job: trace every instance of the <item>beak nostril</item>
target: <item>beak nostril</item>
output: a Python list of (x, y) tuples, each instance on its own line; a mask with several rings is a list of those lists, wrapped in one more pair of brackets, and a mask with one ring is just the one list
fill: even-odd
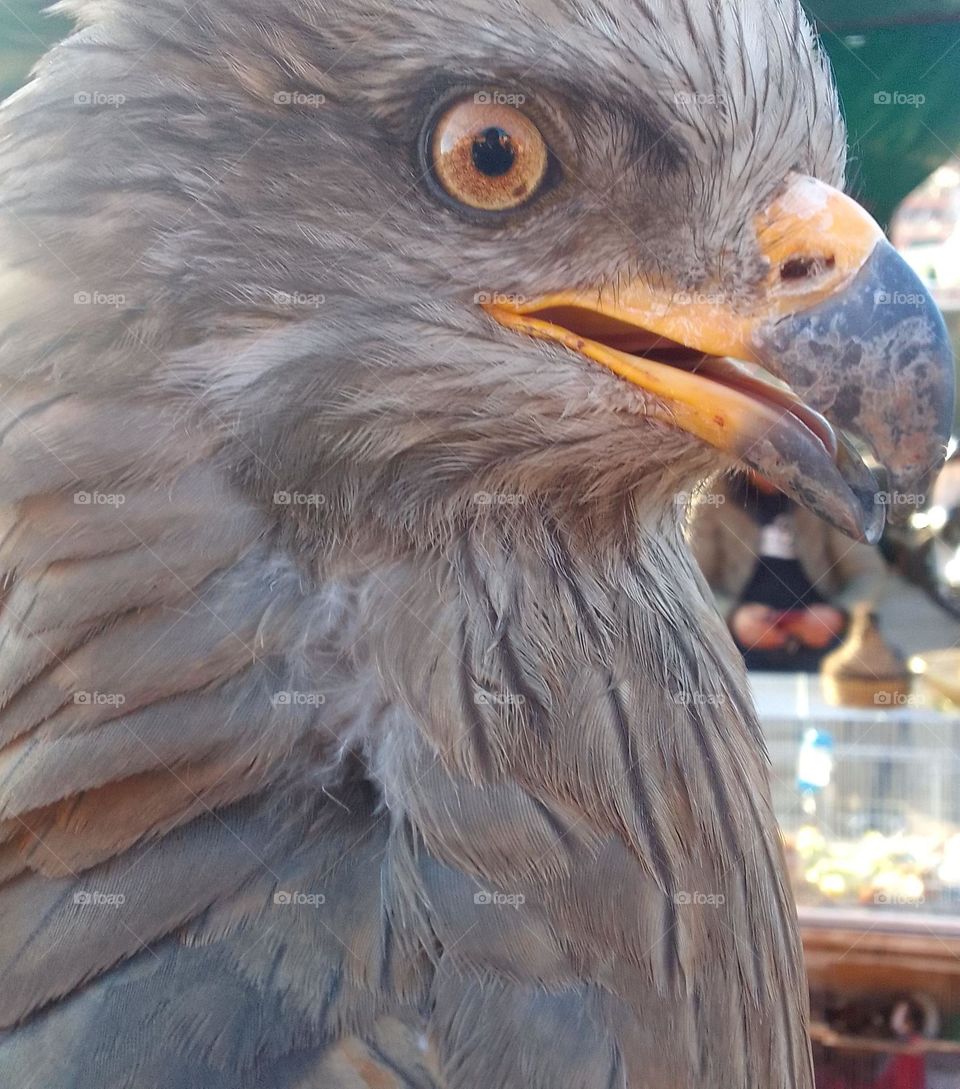
[(794, 281), (814, 278), (834, 268), (837, 262), (833, 255), (824, 255), (822, 256), (794, 257), (789, 259), (780, 266), (781, 281)]

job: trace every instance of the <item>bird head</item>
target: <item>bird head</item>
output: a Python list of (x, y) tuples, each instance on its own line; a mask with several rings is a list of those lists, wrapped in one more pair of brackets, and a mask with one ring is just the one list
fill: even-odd
[(73, 94), (86, 69), (96, 71), (101, 100), (81, 103), (65, 133), (61, 113), (37, 117), (35, 131), (52, 135), (51, 165), (14, 211), (34, 213), (25, 246), (44, 234), (57, 189), (59, 247), (48, 261), (67, 298), (81, 280), (124, 297), (114, 314), (67, 307), (72, 336), (63, 336), (63, 301), (47, 291), (43, 327), (56, 340), (60, 374), (70, 373), (72, 344), (96, 345), (112, 389), (182, 398), (218, 427), (235, 470), (269, 503), (276, 494), (319, 497), (281, 512), (305, 525), (366, 522), (399, 534), (436, 536), (439, 527), (528, 500), (609, 510), (627, 497), (657, 503), (717, 467), (744, 463), (853, 536), (875, 540), (883, 524), (880, 487), (851, 438), (886, 468), (892, 490), (920, 494), (942, 458), (953, 405), (953, 368), (943, 323), (925, 292), (867, 214), (842, 192), (844, 135), (832, 82), (805, 19), (792, 0), (748, 0), (744, 3), (544, 0), (394, 4), (344, 0), (334, 5), (279, 3), (262, 19), (226, 3), (150, 9), (123, 3), (92, 21), (113, 40), (113, 53), (82, 52), (44, 72), (46, 99)]

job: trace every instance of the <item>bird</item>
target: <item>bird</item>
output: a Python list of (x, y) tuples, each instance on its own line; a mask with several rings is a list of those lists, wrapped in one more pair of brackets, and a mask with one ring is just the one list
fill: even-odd
[(767, 755), (743, 669), (684, 540), (687, 513), (704, 479), (746, 464), (855, 539), (876, 540), (885, 514), (922, 495), (943, 456), (953, 404), (952, 358), (940, 315), (874, 221), (844, 191), (846, 137), (829, 68), (794, 0), (276, 0), (265, 6), (242, 0), (66, 0), (76, 27), (0, 110), (2, 311), (0, 361), (0, 1072), (14, 1089), (688, 1089), (813, 1089), (802, 950), (769, 792)]

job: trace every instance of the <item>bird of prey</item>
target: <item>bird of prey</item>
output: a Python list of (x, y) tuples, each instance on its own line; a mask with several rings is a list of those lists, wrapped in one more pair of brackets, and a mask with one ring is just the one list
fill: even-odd
[[(19, 1089), (811, 1089), (801, 949), (770, 802), (763, 744), (742, 669), (682, 539), (687, 498), (710, 473), (745, 462), (855, 537), (877, 537), (881, 490), (918, 495), (942, 454), (953, 399), (951, 360), (940, 318), (871, 219), (843, 193), (844, 135), (833, 88), (808, 26), (793, 0), (207, 0), (68, 0), (79, 26), (3, 109), (0, 562), (6, 588), (0, 624), (0, 1081)], [(886, 483), (865, 466), (856, 438), (887, 468)]]

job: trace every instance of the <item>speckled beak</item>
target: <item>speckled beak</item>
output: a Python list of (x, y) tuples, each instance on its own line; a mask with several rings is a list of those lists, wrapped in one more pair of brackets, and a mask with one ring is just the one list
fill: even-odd
[(887, 492), (879, 497), (893, 517), (903, 517), (924, 501), (929, 483), (942, 465), (954, 413), (954, 369), (951, 347), (941, 315), (921, 282), (888, 242), (879, 240), (854, 280), (838, 294), (807, 310), (758, 328), (754, 343), (756, 357), (771, 370), (784, 376), (806, 404), (824, 414), (836, 426), (866, 442), (888, 473)]
[[(754, 224), (758, 247), (767, 265), (767, 278), (749, 301), (727, 299), (722, 284), (707, 285), (695, 292), (668, 290), (637, 281), (612, 290), (562, 290), (510, 305), (496, 303), (485, 308), (499, 323), (518, 332), (562, 344), (652, 394), (653, 414), (752, 466), (800, 502), (855, 538), (877, 540), (888, 508), (902, 516), (923, 500), (928, 482), (942, 464), (953, 416), (955, 367), (943, 319), (919, 280), (886, 240), (874, 220), (850, 198), (814, 179), (796, 175)], [(889, 477), (883, 489), (861, 458), (849, 436), (868, 446)]]

